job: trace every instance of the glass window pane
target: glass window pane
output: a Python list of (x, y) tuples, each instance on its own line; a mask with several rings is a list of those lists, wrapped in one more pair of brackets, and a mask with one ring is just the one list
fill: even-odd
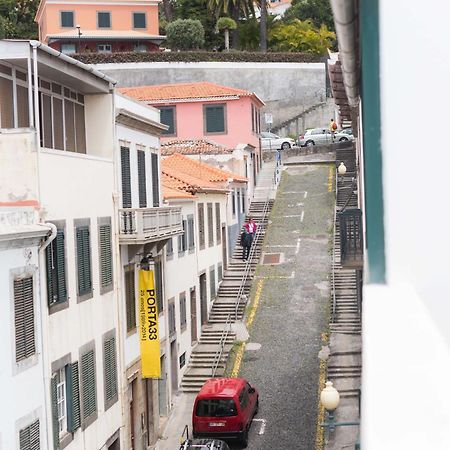
[(142, 13), (137, 12), (133, 13), (133, 26), (134, 28), (138, 28), (145, 29), (146, 27), (146, 17), (145, 13)]
[(66, 151), (76, 151), (75, 142), (75, 137), (74, 114), (74, 103), (65, 99), (64, 104), (65, 121), (66, 145)]
[(18, 123), (18, 127), (29, 127), (29, 119), (28, 115), (29, 111), (28, 104), (28, 88), (23, 86), (17, 85), (17, 105)]
[(41, 126), (42, 133), (43, 147), (48, 148), (53, 148), (52, 137), (52, 124), (51, 101), (51, 97), (45, 94), (41, 94), (41, 119), (42, 123)]
[(75, 113), (76, 135), (76, 147), (78, 148), (75, 150), (79, 153), (86, 153), (86, 144), (85, 121), (85, 117), (84, 106), (79, 104), (75, 104)]
[(63, 113), (62, 100), (57, 98), (53, 97), (52, 101), (53, 103), (53, 121), (54, 143), (54, 148), (57, 149), (64, 150), (64, 145), (63, 122)]
[(174, 112), (175, 114), (175, 107), (161, 107), (160, 110), (161, 112), (160, 117), (161, 123), (165, 124), (165, 125), (169, 126), (168, 130), (164, 131), (163, 130), (163, 134), (168, 135), (174, 135), (176, 134), (175, 127)]
[(98, 28), (110, 28), (111, 26), (111, 17), (110, 12), (98, 12), (97, 15)]
[(0, 128), (14, 128), (14, 114), (13, 107), (14, 109), (13, 94), (13, 81), (0, 77)]
[(61, 27), (66, 27), (73, 28), (74, 26), (74, 13), (71, 11), (61, 11)]

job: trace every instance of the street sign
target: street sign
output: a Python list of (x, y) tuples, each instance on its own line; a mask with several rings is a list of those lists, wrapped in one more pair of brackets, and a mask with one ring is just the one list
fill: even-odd
[(271, 113), (265, 113), (265, 123), (268, 124), (273, 124), (273, 117)]

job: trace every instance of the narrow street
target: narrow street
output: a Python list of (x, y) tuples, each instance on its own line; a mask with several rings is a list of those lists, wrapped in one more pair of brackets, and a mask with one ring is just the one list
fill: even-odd
[(261, 264), (258, 268), (252, 290), (255, 299), (259, 304), (255, 315), (249, 314), (248, 325), (250, 336), (238, 376), (246, 377), (260, 392), (260, 408), (251, 428), (248, 448), (252, 450), (271, 449), (311, 450), (315, 448), (316, 433), (319, 368), (318, 353), (321, 347), (321, 334), (327, 329), (329, 295), (330, 249), (330, 239), (333, 219), (334, 195), (331, 188), (334, 168), (331, 164), (291, 166), (284, 171), (270, 219)]

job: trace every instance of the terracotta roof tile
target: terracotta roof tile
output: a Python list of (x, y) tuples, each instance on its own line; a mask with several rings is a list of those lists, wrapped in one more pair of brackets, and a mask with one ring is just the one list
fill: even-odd
[(186, 140), (172, 140), (161, 144), (161, 156), (168, 156), (177, 153), (187, 155), (209, 154), (213, 155), (218, 154), (225, 154), (232, 153), (234, 149), (228, 149), (223, 145), (202, 139), (190, 139)]
[(162, 173), (161, 180), (163, 187), (163, 193), (165, 198), (175, 198), (173, 190), (180, 192), (176, 198), (192, 198), (195, 193), (200, 190), (211, 191), (227, 191), (227, 180), (246, 182), (247, 178), (211, 166), (203, 162), (194, 160), (180, 154), (175, 154), (166, 158), (161, 161), (161, 169)]
[(150, 103), (160, 102), (169, 102), (193, 99), (233, 97), (241, 97), (254, 96), (261, 104), (265, 104), (253, 93), (246, 90), (223, 86), (213, 83), (205, 81), (201, 82), (174, 84), (155, 85), (134, 87), (120, 88), (119, 91), (136, 99)]

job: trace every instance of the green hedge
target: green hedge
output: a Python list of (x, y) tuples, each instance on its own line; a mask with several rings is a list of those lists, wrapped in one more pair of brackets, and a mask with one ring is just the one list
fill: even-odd
[(288, 62), (292, 63), (307, 62), (322, 62), (326, 59), (324, 57), (310, 54), (289, 52), (284, 53), (266, 52), (268, 53), (250, 52), (240, 52), (236, 51), (224, 52), (188, 51), (183, 51), (177, 52), (173, 51), (171, 52), (152, 52), (144, 53), (128, 52), (104, 54), (94, 53), (74, 55), (74, 58), (78, 59), (84, 63), (89, 64), (116, 63), (149, 62)]

